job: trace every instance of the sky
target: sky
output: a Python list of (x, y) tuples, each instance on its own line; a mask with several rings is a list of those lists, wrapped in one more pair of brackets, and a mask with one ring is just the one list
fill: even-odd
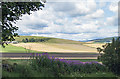
[(39, 36), (50, 37), (52, 37), (66, 39), (79, 41), (83, 41), (95, 39), (104, 38), (109, 37), (118, 36), (118, 2), (97, 2), (93, 0), (90, 1), (86, 0), (87, 1), (73, 2), (46, 2), (45, 7), (41, 10), (34, 12), (33, 11), (31, 15), (24, 15), (20, 18), (23, 20), (18, 20), (16, 24), (19, 28), (19, 30), (17, 31), (19, 35)]

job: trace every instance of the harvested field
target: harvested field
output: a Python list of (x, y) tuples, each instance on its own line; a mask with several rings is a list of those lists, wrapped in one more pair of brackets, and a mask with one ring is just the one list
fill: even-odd
[(23, 47), (27, 49), (38, 51), (45, 52), (54, 52), (67, 53), (67, 52), (69, 53), (73, 53), (73, 52), (77, 53), (84, 52), (84, 53), (88, 52), (86, 53), (91, 52), (97, 53), (97, 52), (96, 48), (94, 48), (80, 44), (60, 44), (56, 43), (58, 44), (54, 43), (19, 43), (17, 44), (13, 44), (11, 45)]
[(87, 43), (89, 44), (84, 44), (84, 45), (95, 48), (100, 47), (102, 48), (102, 45), (105, 45), (105, 43)]

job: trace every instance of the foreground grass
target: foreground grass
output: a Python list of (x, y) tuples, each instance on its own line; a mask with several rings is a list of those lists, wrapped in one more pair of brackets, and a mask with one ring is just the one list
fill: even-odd
[[(6, 77), (55, 77), (53, 73), (48, 69), (46, 68), (42, 68), (41, 71), (42, 72), (40, 72), (33, 70), (29, 71), (32, 73), (28, 74), (27, 75), (29, 76), (25, 76), (25, 73), (24, 75), (21, 73), (17, 73), (19, 72), (15, 73), (17, 72), (8, 72), (4, 70), (3, 71), (2, 73), (4, 74), (1, 76)], [(83, 74), (85, 73), (80, 74), (79, 72), (75, 72), (73, 73), (72, 73), (68, 75), (67, 74), (65, 75), (60, 76), (63, 77), (118, 77), (111, 72), (101, 72), (91, 73)]]
[[(42, 62), (39, 62), (35, 60), (34, 61), (33, 63), (31, 60), (24, 60), (18, 59), (20, 60), (3, 60), (3, 64), (7, 64), (9, 67), (6, 68), (5, 66), (2, 71), (2, 76), (5, 77), (116, 77), (116, 75), (115, 75), (111, 72), (107, 70), (105, 69), (107, 68), (102, 68), (102, 66), (98, 66), (92, 65), (94, 66), (89, 67), (89, 65), (85, 67), (85, 70), (83, 66), (83, 69), (79, 71), (79, 68), (77, 66), (73, 66), (73, 68), (71, 67), (70, 69), (66, 64), (66, 67), (64, 67), (65, 65), (64, 66), (62, 62), (60, 65), (60, 62), (53, 62), (55, 61), (51, 62), (54, 64), (51, 64), (49, 60), (45, 59), (44, 58), (43, 63), (40, 58), (40, 61)], [(96, 68), (93, 67), (97, 67), (100, 68), (100, 71), (98, 68), (98, 71), (96, 71)], [(58, 67), (58, 63), (59, 65), (61, 67)], [(88, 60), (83, 60), (86, 61)], [(93, 71), (90, 70), (92, 69)], [(95, 71), (93, 70), (95, 69)]]
[[(21, 64), (27, 63), (31, 60), (29, 59), (4, 59), (7, 61), (12, 64), (14, 63)], [(69, 60), (80, 60), (82, 62), (88, 62), (95, 61), (99, 61), (96, 59), (66, 59)]]
[(116, 75), (115, 75), (111, 72), (102, 72), (90, 73), (85, 74), (85, 73), (80, 74), (79, 72), (73, 72), (75, 73), (71, 73), (70, 75), (62, 76), (65, 77), (116, 77)]

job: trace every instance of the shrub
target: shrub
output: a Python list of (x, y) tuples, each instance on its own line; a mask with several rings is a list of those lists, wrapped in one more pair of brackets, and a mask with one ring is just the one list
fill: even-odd
[(22, 42), (26, 43), (26, 40), (24, 39), (22, 39)]
[(100, 50), (104, 52), (101, 54), (100, 55), (98, 58), (101, 62), (102, 60), (102, 63), (106, 66), (114, 73), (120, 75), (120, 37), (116, 38), (117, 39), (113, 38), (112, 43), (108, 43), (104, 45), (103, 44), (103, 49)]
[(93, 62), (81, 62), (78, 60), (71, 60), (59, 59), (51, 58), (47, 55), (49, 54), (44, 53), (46, 54), (42, 54), (42, 56), (40, 56), (41, 54), (39, 56), (35, 55), (38, 56), (34, 58), (36, 59), (32, 59), (32, 63), (31, 64), (34, 69), (40, 71), (41, 68), (51, 69), (51, 71), (55, 73), (53, 74), (57, 77), (61, 76), (62, 75), (69, 74), (73, 72), (86, 73), (88, 73), (99, 72), (97, 71), (102, 72), (106, 72), (107, 70), (107, 68), (103, 65), (95, 61)]

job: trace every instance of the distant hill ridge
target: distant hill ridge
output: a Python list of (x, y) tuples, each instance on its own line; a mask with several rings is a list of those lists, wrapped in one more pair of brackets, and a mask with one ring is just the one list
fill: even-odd
[(21, 37), (17, 37), (16, 36), (15, 41), (21, 42), (19, 41), (23, 41), (22, 40), (27, 38), (28, 39), (34, 38), (35, 39), (42, 39), (46, 38), (50, 39), (44, 42), (49, 43), (57, 43), (70, 44), (83, 44), (85, 42), (76, 41), (64, 39), (56, 38), (49, 37), (35, 36), (19, 36)]
[(116, 38), (118, 37), (108, 37), (108, 38), (99, 39), (87, 40), (90, 41), (101, 43), (107, 42), (111, 42), (113, 38), (117, 39)]
[(117, 39), (116, 38), (118, 37), (110, 37), (101, 39), (96, 39), (84, 41), (76, 41), (64, 39), (56, 38), (49, 37), (35, 36), (19, 36), (21, 37), (16, 37), (15, 40), (17, 41), (21, 41), (26, 38), (31, 39), (32, 38), (37, 39), (41, 39), (48, 38), (49, 40), (45, 42), (52, 43), (63, 43), (76, 44), (83, 44), (83, 43), (92, 41), (93, 43), (97, 42), (95, 43), (100, 43), (111, 42), (113, 38)]

